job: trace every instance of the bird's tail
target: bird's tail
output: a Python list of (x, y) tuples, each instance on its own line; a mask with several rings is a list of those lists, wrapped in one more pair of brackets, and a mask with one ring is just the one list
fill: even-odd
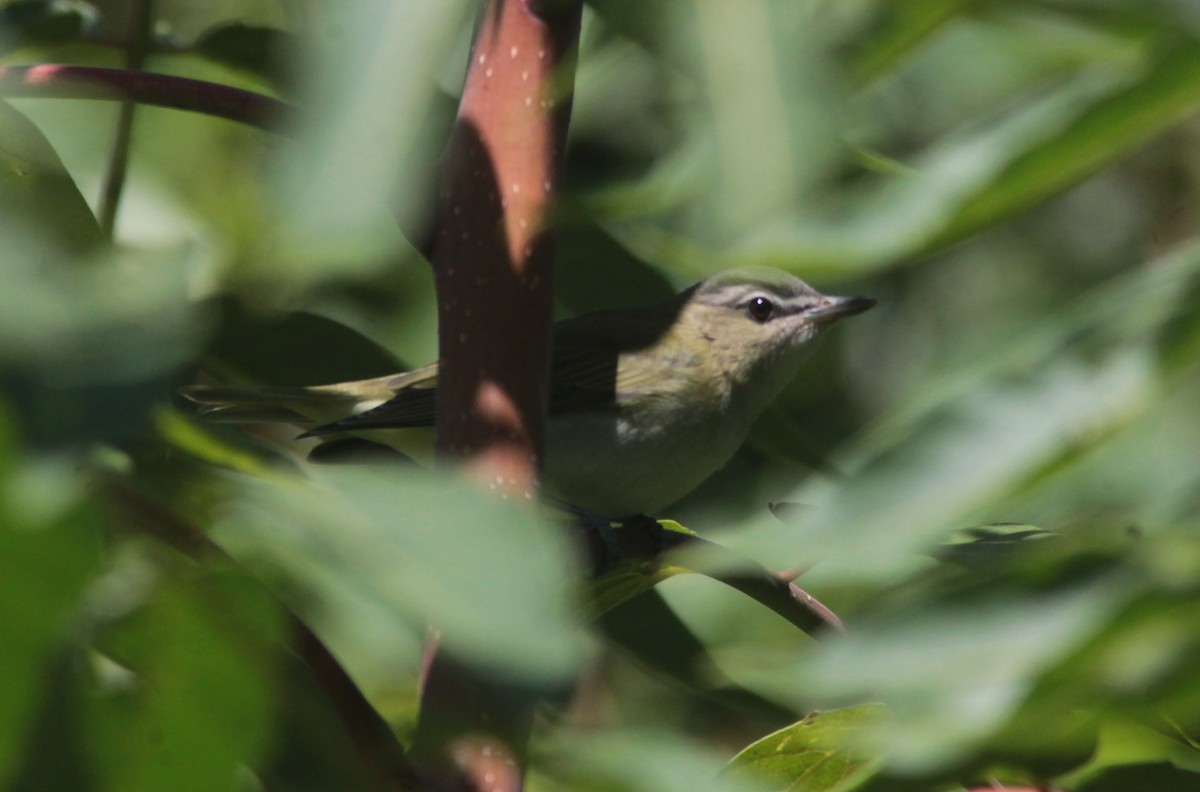
[(187, 399), (199, 405), (199, 413), (210, 420), (228, 423), (289, 423), (303, 426), (335, 420), (351, 413), (360, 396), (324, 386), (306, 387), (270, 387), (256, 388), (221, 385), (198, 384), (185, 387), (179, 392)]

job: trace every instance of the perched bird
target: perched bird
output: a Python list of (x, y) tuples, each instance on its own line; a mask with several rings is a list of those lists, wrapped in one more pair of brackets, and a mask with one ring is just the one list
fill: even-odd
[[(874, 306), (873, 298), (825, 296), (788, 272), (766, 269), (738, 269), (713, 275), (664, 303), (652, 307), (600, 312), (559, 321), (554, 325), (544, 480), (549, 493), (577, 507), (612, 518), (654, 513), (680, 499), (726, 463), (746, 438), (754, 421), (796, 373), (806, 344), (824, 327)], [(299, 388), (244, 388), (198, 385), (183, 390), (211, 418), (230, 422), (281, 421), (308, 428), (301, 436), (327, 440), (352, 436), (403, 449), (405, 429), (433, 425), (438, 372), (436, 363), (410, 372), (366, 380)]]

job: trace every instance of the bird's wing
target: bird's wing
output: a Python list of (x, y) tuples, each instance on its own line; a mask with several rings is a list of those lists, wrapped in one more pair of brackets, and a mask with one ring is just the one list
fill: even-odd
[(379, 406), (334, 422), (321, 425), (304, 433), (301, 437), (312, 437), (343, 432), (354, 432), (371, 429), (424, 427), (433, 425), (434, 419), (438, 364), (434, 363), (409, 372), (369, 381), (374, 385), (369, 394), (363, 394), (367, 398), (387, 398)]
[(607, 408), (615, 405), (617, 394), (626, 394), (647, 388), (662, 375), (653, 366), (625, 367), (624, 371), (618, 370), (621, 356), (653, 345), (670, 327), (673, 316), (629, 311), (589, 315), (560, 322), (555, 326), (549, 411), (555, 413)]
[[(670, 326), (673, 316), (630, 311), (591, 315), (560, 321), (554, 327), (549, 410), (551, 414), (611, 407), (618, 392), (625, 393), (646, 388), (662, 375), (648, 364), (633, 372), (627, 371), (618, 378), (618, 362), (622, 354), (652, 345)], [(429, 426), (434, 422), (437, 379), (437, 363), (412, 372), (373, 381), (395, 394), (379, 406), (335, 422), (316, 427), (301, 436), (314, 436), (377, 429), (407, 428)]]

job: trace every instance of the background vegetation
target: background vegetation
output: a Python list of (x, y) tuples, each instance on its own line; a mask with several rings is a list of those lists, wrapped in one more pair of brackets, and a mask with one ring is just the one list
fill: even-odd
[[(468, 2), (159, 1), (148, 27), (121, 0), (0, 3), (2, 62), (123, 66), (144, 43), (144, 68), (280, 95), (304, 111), (281, 135), (194, 113), (140, 106), (134, 114), (124, 195), (112, 200), (119, 102), (13, 97), (0, 108), (0, 779), (17, 789), (369, 789), (370, 775), (298, 638), (296, 616), (312, 628), (401, 740), (411, 731), (424, 624), (441, 624), (456, 651), (495, 678), (554, 692), (538, 721), (531, 789), (935, 789), (996, 783), (1094, 791), (1200, 789), (1200, 209), (1200, 10), (1189, 0), (842, 1), (589, 2), (585, 16), (559, 240), (558, 301), (562, 314), (651, 301), (720, 268), (750, 263), (786, 267), (828, 291), (873, 294), (880, 306), (833, 331), (733, 464), (666, 516), (775, 568), (811, 567), (799, 582), (847, 621), (848, 634), (817, 640), (706, 577), (678, 576), (585, 626), (574, 616), (581, 573), (560, 532), (435, 476), (310, 467), (289, 451), (194, 418), (173, 394), (198, 375), (283, 385), (372, 376), (435, 357), (433, 279), (393, 217), (416, 239), (427, 220), (429, 177), (452, 119), (476, 8)], [(111, 245), (96, 217), (116, 216)]]

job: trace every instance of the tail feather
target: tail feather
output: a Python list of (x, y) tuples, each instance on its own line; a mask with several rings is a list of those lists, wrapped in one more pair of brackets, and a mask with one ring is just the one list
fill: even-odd
[(198, 413), (214, 421), (234, 423), (291, 423), (305, 426), (347, 415), (358, 400), (355, 396), (317, 387), (309, 388), (301, 387), (289, 388), (283, 387), (249, 388), (221, 385), (191, 385), (181, 389), (180, 394), (199, 406)]

